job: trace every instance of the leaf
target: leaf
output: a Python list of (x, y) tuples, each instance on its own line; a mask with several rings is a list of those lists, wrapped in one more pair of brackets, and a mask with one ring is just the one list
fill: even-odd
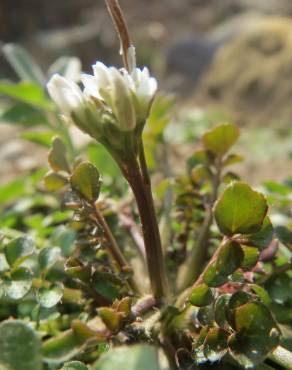
[(79, 361), (72, 361), (70, 362), (65, 364), (63, 368), (60, 370), (88, 370), (88, 367), (86, 365)]
[(257, 263), (259, 259), (259, 255), (260, 255), (258, 248), (254, 247), (244, 246), (240, 247), (242, 248), (244, 254), (244, 258), (242, 263), (241, 266), (243, 269), (248, 271), (252, 269)]
[(70, 173), (70, 167), (67, 160), (66, 155), (66, 147), (60, 137), (55, 137), (53, 140), (52, 144), (52, 148), (49, 153), (48, 158), (49, 163), (51, 167), (54, 171), (64, 171)]
[(22, 80), (29, 81), (36, 83), (42, 86), (45, 85), (46, 79), (44, 74), (36, 63), (33, 59), (28, 53), (25, 49), (18, 45), (10, 43), (3, 46), (2, 50), (3, 50), (4, 55), (8, 61), (12, 66), (18, 75)]
[(212, 291), (208, 286), (204, 284), (200, 284), (192, 290), (191, 295), (190, 293), (189, 299), (190, 303), (195, 306), (200, 307), (206, 306), (212, 303), (214, 297)]
[(41, 345), (39, 337), (30, 326), (19, 320), (8, 320), (0, 323), (0, 364), (11, 370), (41, 370), (43, 369), (40, 349)]
[(273, 239), (274, 235), (274, 229), (269, 217), (266, 216), (263, 222), (261, 229), (257, 232), (253, 234), (245, 236), (248, 239), (248, 243), (252, 246), (259, 247), (257, 248), (263, 249), (269, 246), (269, 245)]
[(229, 154), (223, 162), (223, 165), (224, 167), (239, 163), (243, 162), (244, 158), (242, 156), (235, 154)]
[(228, 336), (228, 333), (224, 330), (220, 328), (211, 328), (208, 333), (205, 339), (204, 344), (204, 354), (207, 359), (211, 362), (219, 361), (227, 352), (228, 348), (227, 340)]
[(206, 150), (208, 150), (217, 156), (222, 157), (234, 144), (237, 140), (239, 136), (239, 129), (235, 125), (228, 123), (224, 123), (226, 124), (221, 124), (216, 126), (205, 133), (202, 138), (203, 144)]
[(4, 249), (6, 259), (10, 266), (13, 266), (18, 265), (34, 252), (34, 250), (35, 244), (33, 240), (25, 237), (17, 237), (19, 238), (14, 239), (7, 244)]
[(281, 243), (287, 246), (287, 247), (291, 247), (292, 245), (292, 230), (284, 226), (277, 226), (275, 230), (276, 232), (277, 237)]
[(245, 234), (257, 233), (261, 228), (268, 209), (266, 200), (262, 194), (253, 190), (250, 186), (243, 182), (235, 182), (228, 186), (216, 203), (214, 212), (216, 221), (221, 232), (226, 235), (233, 235), (238, 233)]
[(100, 175), (98, 171), (94, 165), (89, 162), (83, 162), (76, 167), (70, 179), (70, 182), (73, 189), (79, 193), (85, 198), (89, 201), (97, 201), (100, 191)]
[(44, 287), (42, 287), (38, 290), (37, 295), (37, 299), (39, 303), (42, 307), (49, 308), (56, 306), (60, 301), (62, 299), (63, 293), (63, 286), (60, 284), (54, 284), (48, 288)]
[(216, 262), (213, 262), (204, 273), (203, 276), (203, 281), (210, 287), (216, 287), (224, 285), (228, 280), (228, 279), (225, 275), (221, 275), (217, 270)]
[(40, 108), (46, 109), (50, 108), (50, 101), (46, 97), (44, 92), (42, 88), (37, 85), (30, 82), (21, 82), (17, 84), (6, 83), (2, 82), (0, 85), (0, 94), (34, 106)]
[(229, 339), (229, 346), (231, 351), (231, 355), (243, 366), (247, 368), (254, 366), (262, 362), (268, 354), (276, 348), (279, 343), (279, 336), (280, 334), (275, 322), (268, 308), (260, 302), (248, 302), (237, 307), (233, 311), (233, 326), (237, 333)]
[(52, 172), (48, 172), (44, 177), (44, 185), (47, 191), (57, 191), (65, 187), (68, 183), (68, 182), (67, 178), (58, 173)]
[(121, 288), (122, 282), (110, 273), (104, 272), (95, 271), (92, 277), (92, 284), (97, 293), (98, 293), (108, 300), (113, 301), (119, 297), (119, 289)]
[(6, 279), (5, 281), (4, 290), (5, 288), (5, 293), (11, 298), (15, 300), (21, 299), (22, 298), (30, 291), (32, 284), (32, 274), (27, 268), (21, 267), (11, 273), (11, 277)]
[(152, 346), (148, 345), (135, 345), (131, 346), (121, 346), (113, 349), (101, 356), (101, 358), (93, 365), (92, 370), (111, 370), (115, 369), (120, 370), (161, 370), (158, 359), (158, 353), (156, 348)]
[(40, 268), (42, 271), (50, 269), (56, 262), (62, 258), (61, 251), (62, 250), (58, 247), (45, 247), (47, 248), (42, 248), (39, 253), (38, 260)]
[(201, 307), (198, 312), (197, 317), (197, 319), (202, 326), (213, 326), (214, 320), (214, 312), (213, 305), (208, 305), (210, 306)]
[(121, 325), (122, 321), (122, 315), (114, 310), (113, 308), (107, 307), (102, 307), (98, 309), (98, 313), (105, 325), (111, 332), (116, 333), (120, 330)]
[(227, 240), (223, 244), (220, 248), (220, 250), (218, 256), (216, 260), (216, 268), (220, 275), (227, 276), (231, 274), (237, 270), (241, 265), (244, 258), (244, 254), (239, 244), (235, 242)]
[(7, 124), (7, 123), (27, 127), (31, 127), (39, 125), (47, 125), (47, 118), (43, 115), (41, 111), (35, 108), (30, 105), (23, 103), (16, 103), (3, 112), (0, 116), (0, 121)]
[(251, 290), (255, 293), (266, 306), (269, 306), (271, 302), (271, 300), (267, 291), (262, 287), (256, 284), (251, 284), (250, 286)]
[(30, 132), (25, 132), (21, 133), (21, 138), (25, 139), (26, 140), (37, 144), (43, 146), (50, 149), (52, 140), (55, 135), (55, 132), (47, 131), (28, 131)]
[(226, 315), (226, 308), (228, 304), (230, 298), (230, 294), (221, 294), (217, 299), (215, 303), (214, 312), (214, 317), (216, 322), (218, 326), (225, 329), (229, 329), (229, 326), (228, 321)]

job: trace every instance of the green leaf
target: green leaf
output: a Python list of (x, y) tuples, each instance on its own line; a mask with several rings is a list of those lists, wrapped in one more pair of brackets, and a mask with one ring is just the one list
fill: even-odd
[(204, 284), (199, 285), (193, 289), (189, 297), (189, 300), (192, 305), (200, 307), (206, 306), (212, 303), (214, 297), (212, 291), (208, 286)]
[(0, 94), (34, 106), (40, 108), (46, 109), (50, 108), (50, 103), (45, 96), (43, 89), (37, 85), (29, 82), (21, 82), (17, 84), (6, 83), (2, 82), (0, 85)]
[(26, 127), (31, 127), (39, 125), (47, 125), (47, 118), (43, 115), (41, 111), (35, 108), (30, 105), (23, 103), (17, 103), (3, 112), (0, 116), (0, 121), (4, 123), (10, 123), (8, 124), (18, 125)]
[(256, 284), (251, 284), (250, 286), (251, 290), (255, 293), (266, 306), (270, 306), (268, 305), (272, 302), (271, 301), (270, 297), (267, 291), (262, 287)]
[(105, 325), (111, 332), (115, 333), (119, 331), (122, 321), (122, 315), (112, 308), (108, 307), (102, 307), (98, 309), (98, 313)]
[(9, 320), (1, 323), (0, 326), (0, 364), (11, 370), (41, 370), (43, 369), (40, 349), (41, 345), (39, 337), (30, 326), (18, 320)]
[(54, 136), (55, 138), (55, 132), (47, 131), (38, 131), (32, 132), (34, 131), (28, 131), (30, 132), (25, 132), (21, 133), (21, 138), (25, 139), (26, 140), (42, 146), (46, 148), (50, 148), (51, 146), (52, 140)]
[(263, 222), (261, 229), (256, 233), (249, 235), (246, 236), (250, 245), (253, 246), (258, 247), (261, 249), (263, 249), (269, 246), (269, 245), (273, 239), (274, 233), (274, 229), (269, 217), (266, 216)]
[(241, 266), (244, 256), (244, 254), (239, 244), (235, 242), (227, 240), (223, 244), (220, 248), (220, 250), (216, 260), (216, 268), (220, 275), (227, 276), (231, 274), (235, 271)]
[(287, 247), (291, 247), (292, 243), (292, 230), (287, 228), (288, 227), (282, 226), (277, 226), (275, 230), (276, 232), (277, 237), (281, 243), (287, 246)]
[(83, 162), (76, 167), (70, 179), (70, 182), (73, 189), (79, 193), (85, 198), (89, 201), (97, 201), (100, 191), (100, 175), (98, 171), (94, 165), (89, 162)]
[(220, 328), (211, 328), (208, 333), (205, 339), (204, 344), (204, 354), (207, 359), (211, 362), (219, 361), (227, 352), (228, 348), (227, 340), (228, 338), (228, 333), (224, 330)]
[(48, 158), (49, 163), (51, 167), (54, 171), (64, 171), (70, 173), (70, 168), (66, 155), (66, 147), (61, 138), (56, 136), (53, 140), (52, 144), (52, 148), (49, 153)]
[(214, 320), (214, 310), (213, 305), (208, 305), (210, 306), (201, 307), (198, 312), (197, 317), (197, 319), (202, 326), (213, 326)]
[(94, 288), (97, 292), (108, 300), (113, 301), (119, 297), (119, 291), (122, 285), (121, 281), (111, 274), (106, 272), (95, 271), (92, 277), (92, 284)]
[(223, 275), (220, 274), (217, 269), (216, 261), (212, 263), (204, 273), (203, 276), (203, 281), (210, 287), (216, 287), (224, 285), (228, 280), (227, 276)]
[(13, 266), (21, 264), (27, 257), (31, 255), (34, 251), (35, 244), (33, 240), (25, 237), (19, 237), (15, 239), (14, 239), (7, 244), (4, 249), (6, 259), (10, 266)]
[(226, 124), (221, 124), (216, 126), (205, 133), (202, 138), (203, 144), (206, 150), (208, 150), (214, 154), (220, 157), (224, 155), (234, 144), (237, 140), (239, 136), (239, 129), (235, 125), (228, 123), (224, 123)]
[(4, 289), (5, 287), (5, 293), (12, 299), (17, 300), (22, 298), (30, 291), (32, 284), (32, 274), (27, 268), (21, 267), (11, 273), (11, 277), (6, 279), (5, 282)]
[(235, 154), (231, 154), (226, 157), (226, 158), (223, 162), (223, 166), (225, 167), (231, 165), (243, 162), (244, 158), (242, 156)]
[(88, 370), (88, 367), (86, 365), (79, 361), (72, 361), (70, 362), (65, 364), (63, 368), (60, 370)]
[(44, 287), (43, 287), (38, 290), (37, 295), (37, 299), (39, 303), (42, 307), (49, 308), (56, 306), (60, 301), (62, 299), (63, 293), (63, 287), (59, 284), (55, 284), (48, 288)]
[(242, 246), (242, 249), (244, 254), (244, 258), (242, 263), (241, 266), (244, 270), (251, 270), (257, 263), (259, 259), (259, 255), (260, 255), (258, 248), (254, 247), (246, 246)]
[(229, 346), (231, 350), (231, 355), (241, 364), (246, 368), (260, 364), (270, 352), (276, 348), (279, 343), (279, 336), (280, 334), (275, 322), (270, 312), (266, 306), (259, 302), (249, 302), (234, 308), (233, 313), (234, 329), (238, 332), (229, 339)]
[(52, 172), (48, 172), (44, 177), (44, 185), (47, 191), (57, 191), (65, 187), (68, 183), (68, 182), (67, 178), (58, 173)]
[(40, 268), (42, 271), (50, 269), (56, 262), (62, 258), (61, 249), (58, 247), (45, 247), (47, 248), (42, 248), (39, 253), (38, 260)]
[(132, 346), (123, 346), (115, 348), (111, 350), (105, 354), (93, 365), (92, 370), (114, 370), (112, 369), (121, 370), (160, 370), (158, 358), (158, 353), (156, 348), (149, 345), (134, 345)]
[(225, 329), (229, 329), (229, 324), (226, 315), (226, 308), (228, 305), (229, 300), (230, 298), (230, 294), (221, 294), (217, 299), (215, 303), (214, 312), (214, 317), (216, 322), (218, 326)]
[(38, 84), (42, 86), (45, 85), (46, 79), (44, 74), (36, 63), (33, 59), (28, 53), (25, 49), (18, 45), (12, 43), (4, 45), (2, 49), (5, 57), (14, 69), (20, 78), (25, 81), (30, 81)]
[(245, 234), (257, 233), (261, 228), (268, 209), (267, 202), (263, 195), (253, 190), (250, 186), (243, 182), (235, 182), (227, 187), (215, 205), (215, 218), (221, 232), (226, 235), (233, 235), (238, 233)]

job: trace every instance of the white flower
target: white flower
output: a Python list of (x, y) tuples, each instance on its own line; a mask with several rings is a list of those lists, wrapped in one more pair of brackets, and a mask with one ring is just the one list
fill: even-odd
[(83, 94), (81, 90), (77, 84), (57, 74), (54, 74), (48, 83), (47, 86), (48, 91), (51, 97), (60, 109), (62, 111), (66, 114), (70, 115), (71, 113), (75, 111), (84, 104), (84, 98)]
[(97, 109), (103, 109), (107, 116), (112, 115), (112, 123), (118, 127), (122, 132), (133, 131), (138, 124), (144, 124), (148, 116), (151, 105), (157, 89), (157, 83), (156, 79), (150, 76), (149, 71), (146, 67), (142, 69), (136, 68), (135, 48), (132, 45), (128, 50), (128, 61), (130, 72), (124, 69), (120, 70), (114, 67), (108, 67), (98, 61), (93, 67), (93, 75), (83, 74), (81, 80), (84, 86), (83, 92), (75, 83), (64, 78), (58, 75), (54, 75), (47, 85), (49, 93), (60, 109), (66, 114), (70, 115), (80, 108), (87, 106), (93, 102), (97, 103)]

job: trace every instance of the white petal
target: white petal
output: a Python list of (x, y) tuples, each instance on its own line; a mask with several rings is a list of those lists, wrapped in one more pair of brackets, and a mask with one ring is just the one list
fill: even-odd
[(99, 91), (100, 89), (100, 80), (94, 76), (86, 74), (82, 74), (84, 75), (81, 75), (81, 80), (84, 86), (84, 94), (87, 98), (91, 96), (92, 96), (100, 100), (102, 99), (102, 98)]
[(108, 88), (108, 87), (110, 83), (109, 68), (102, 63), (101, 62), (97, 62), (93, 67), (94, 76), (98, 79), (100, 84), (100, 88)]
[(76, 83), (72, 82), (57, 74), (54, 74), (48, 83), (47, 86), (48, 91), (51, 97), (61, 110), (65, 113), (70, 114), (74, 110), (78, 108), (84, 101), (83, 97), (82, 92)]

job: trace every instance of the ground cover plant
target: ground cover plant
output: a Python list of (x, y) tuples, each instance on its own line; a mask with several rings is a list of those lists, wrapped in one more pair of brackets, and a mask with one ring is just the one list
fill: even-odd
[[(26, 139), (50, 148), (48, 156), (50, 171), (40, 169), (25, 178), (16, 180), (1, 189), (0, 198), (2, 202), (0, 258), (0, 369), (21, 370), (60, 369), (80, 370), (242, 369), (292, 369), (292, 337), (291, 212), (292, 180), (288, 179), (282, 183), (266, 182), (258, 192), (229, 169), (244, 159), (232, 150), (240, 135), (238, 127), (231, 123), (218, 123), (203, 134), (186, 163), (180, 164), (186, 170), (174, 175), (169, 158), (171, 130), (183, 129), (169, 125), (173, 98), (157, 94), (157, 82), (146, 69), (136, 68), (136, 55), (118, 1), (108, 0), (107, 5), (120, 38), (124, 68), (108, 67), (98, 61), (93, 67), (93, 75), (81, 75), (81, 83), (74, 82), (71, 59), (62, 59), (55, 63), (46, 76), (23, 49), (15, 45), (4, 46), (4, 53), (21, 79), (21, 83), (0, 82), (0, 93), (8, 99), (1, 120), (31, 128), (23, 134)], [(69, 129), (73, 124), (91, 137), (90, 143), (76, 148)], [(152, 190), (150, 174), (159, 178)]]

